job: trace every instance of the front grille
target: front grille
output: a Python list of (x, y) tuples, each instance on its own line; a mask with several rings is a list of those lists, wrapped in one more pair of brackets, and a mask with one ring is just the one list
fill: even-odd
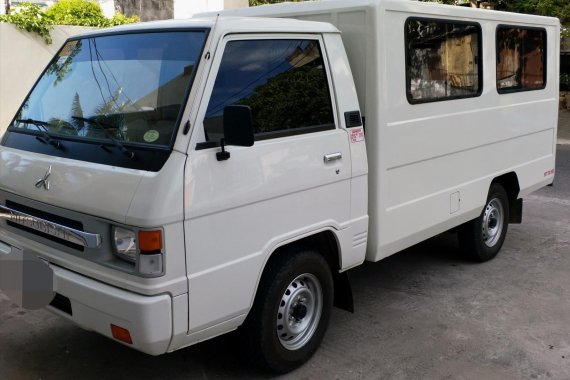
[(50, 305), (51, 306), (71, 316), (73, 315), (72, 310), (70, 299), (58, 293), (56, 293), (56, 294)]
[(6, 199), (6, 206), (15, 210), (35, 216), (59, 224), (75, 229), (83, 231), (83, 225), (81, 222), (77, 221), (57, 215), (45, 212), (26, 206), (20, 204)]
[[(25, 206), (15, 202), (7, 200), (6, 202), (6, 206), (15, 210), (40, 218), (68, 227), (81, 231), (83, 231), (83, 224), (80, 222), (49, 213)], [(6, 223), (11, 227), (33, 234), (76, 250), (84, 251), (84, 247), (82, 246), (53, 236), (19, 224), (8, 221)]]

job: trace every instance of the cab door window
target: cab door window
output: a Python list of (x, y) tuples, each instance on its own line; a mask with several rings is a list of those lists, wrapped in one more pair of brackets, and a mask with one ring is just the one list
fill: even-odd
[(256, 140), (308, 133), (335, 128), (333, 112), (328, 81), (323, 62), (322, 52), (317, 40), (295, 39), (261, 39), (255, 40), (229, 41), (226, 45), (204, 121), (205, 134), (208, 141), (219, 141), (223, 136), (222, 121), (225, 107), (232, 105), (245, 105), (251, 107), (255, 136)]

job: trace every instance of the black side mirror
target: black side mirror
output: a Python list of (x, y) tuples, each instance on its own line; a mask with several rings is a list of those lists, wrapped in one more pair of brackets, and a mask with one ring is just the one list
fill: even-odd
[(249, 147), (254, 145), (254, 135), (251, 110), (249, 106), (237, 105), (224, 107), (223, 121), (224, 138), (221, 139), (220, 145), (222, 150), (216, 154), (218, 161), (228, 160), (231, 154), (225, 150), (225, 145), (229, 145)]

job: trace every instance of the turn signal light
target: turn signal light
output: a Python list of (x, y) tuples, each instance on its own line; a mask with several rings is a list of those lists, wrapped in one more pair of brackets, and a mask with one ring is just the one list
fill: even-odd
[(133, 344), (132, 339), (128, 330), (124, 328), (111, 324), (111, 328), (112, 334), (114, 338), (120, 341), (129, 344)]
[(142, 252), (152, 252), (161, 251), (162, 247), (162, 235), (160, 230), (154, 230), (152, 231), (139, 231), (138, 236), (138, 240), (139, 250)]

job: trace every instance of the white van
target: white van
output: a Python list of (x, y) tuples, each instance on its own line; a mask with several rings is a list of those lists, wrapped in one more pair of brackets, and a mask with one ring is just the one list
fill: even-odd
[(239, 328), (247, 355), (277, 373), (292, 370), (310, 358), (324, 336), (333, 304), (352, 311), (352, 297), (346, 271), (367, 261), (376, 261), (444, 231), (457, 228), (461, 245), (468, 257), (481, 262), (495, 257), (503, 243), (508, 223), (521, 223), (523, 196), (553, 181), (556, 145), (560, 25), (557, 19), (396, 0), (334, 0), (258, 7), (212, 17), (124, 26), (70, 38), (41, 75), (3, 137), (0, 159), (0, 288), (18, 304), (31, 309), (43, 307), (77, 324), (151, 355), (163, 354)]

